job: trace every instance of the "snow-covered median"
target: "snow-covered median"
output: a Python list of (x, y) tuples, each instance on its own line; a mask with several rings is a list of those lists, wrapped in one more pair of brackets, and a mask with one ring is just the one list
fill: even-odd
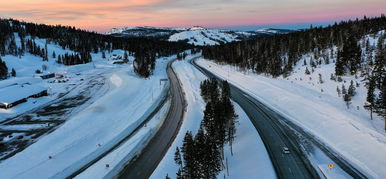
[[(245, 113), (238, 105), (234, 103), (236, 111), (239, 116), (238, 120), (236, 138), (233, 147), (234, 156), (230, 155), (229, 147), (225, 147), (226, 151), (225, 154), (228, 160), (229, 167), (229, 178), (253, 178), (257, 177), (266, 178), (275, 178), (275, 173), (267, 152), (256, 130)], [(175, 140), (162, 160), (150, 178), (158, 179), (159, 178), (163, 178), (167, 175), (174, 179), (179, 166), (174, 161), (174, 155), (176, 147), (182, 146), (183, 139), (187, 131), (191, 131), (195, 135), (200, 126), (201, 121), (203, 118), (203, 112), (205, 108), (205, 103), (201, 97), (200, 92), (200, 82), (206, 79), (206, 76), (194, 67), (186, 60), (183, 61), (177, 61), (173, 64), (173, 68), (181, 82), (186, 98), (188, 105), (181, 128)], [(218, 177), (222, 179), (225, 171), (224, 170)], [(186, 58), (190, 59), (191, 57)]]
[(233, 144), (233, 157), (231, 154), (230, 149), (227, 145), (225, 148), (225, 157), (228, 161), (228, 171), (223, 171), (219, 174), (218, 178), (224, 178), (224, 174), (228, 178), (256, 178), (273, 179), (277, 178), (276, 174), (267, 152), (263, 142), (251, 121), (243, 110), (237, 103), (233, 102), (235, 109), (236, 114), (238, 114), (238, 122), (236, 125), (237, 128), (235, 140)]
[(235, 70), (235, 68), (228, 65), (220, 65), (204, 59), (200, 59), (196, 62), (201, 66), (209, 70), (221, 78), (226, 79), (234, 85), (239, 87), (267, 105), (284, 115), (294, 122), (299, 125), (346, 158), (356, 167), (372, 177), (378, 178), (382, 178), (386, 177), (386, 170), (382, 167), (386, 165), (385, 155), (386, 151), (386, 138), (385, 133), (377, 131), (376, 127), (372, 127), (365, 122), (360, 122), (367, 119), (362, 119), (363, 115), (355, 115), (352, 111), (348, 110), (334, 97), (330, 95), (324, 95), (317, 91), (283, 79), (273, 79), (262, 75), (248, 74)]

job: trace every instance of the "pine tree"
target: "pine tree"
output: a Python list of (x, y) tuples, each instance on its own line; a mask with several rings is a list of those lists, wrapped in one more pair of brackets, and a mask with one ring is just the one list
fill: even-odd
[(317, 67), (316, 64), (312, 58), (310, 61), (310, 64), (312, 68), (316, 68)]
[(58, 55), (57, 62), (59, 64), (63, 64), (62, 57), (61, 55)]
[(43, 53), (44, 51), (43, 59), (44, 61), (48, 61), (48, 42), (46, 41), (44, 50)]
[(340, 51), (338, 51), (336, 62), (335, 67), (335, 73), (338, 77), (339, 76), (343, 75), (345, 70), (344, 69), (345, 62), (344, 61), (341, 56), (342, 56)]
[(306, 75), (310, 75), (311, 74), (309, 70), (308, 71), (308, 67), (306, 67), (305, 72)]
[(366, 99), (368, 103), (368, 105), (365, 105), (365, 107), (370, 109), (370, 116), (371, 120), (373, 119), (373, 115), (372, 115), (373, 113), (375, 98), (374, 92), (375, 88), (375, 80), (372, 78), (374, 77), (370, 77), (368, 84), (368, 88), (367, 97)]
[(234, 107), (230, 100), (230, 89), (229, 84), (226, 80), (222, 82), (222, 100), (221, 100), (223, 108), (224, 108), (225, 123), (226, 133), (226, 141), (230, 143), (229, 144), (231, 148), (231, 153), (233, 156), (233, 149), (232, 145), (234, 140), (236, 131), (236, 126), (235, 128), (236, 120), (234, 120), (238, 117), (236, 113), (235, 112)]
[(348, 109), (351, 102), (351, 98), (349, 94), (345, 94), (343, 98), (343, 99), (345, 102), (347, 106)]
[(56, 58), (56, 54), (55, 51), (53, 51), (52, 56), (52, 58)]
[(14, 68), (12, 68), (11, 72), (11, 76), (16, 77), (16, 72)]
[(385, 72), (386, 62), (386, 48), (384, 49), (383, 50), (382, 45), (378, 50), (375, 60), (374, 74), (374, 77), (378, 85), (378, 88), (380, 88), (382, 77), (383, 73)]
[(380, 91), (378, 100), (377, 100), (375, 105), (378, 109), (380, 115), (384, 117), (386, 121), (386, 73), (382, 78), (382, 84), (380, 86)]
[(128, 57), (127, 50), (126, 52), (125, 50), (123, 59), (124, 63), (128, 63), (129, 62)]
[(177, 173), (176, 174), (176, 179), (184, 179), (182, 170), (179, 168)]
[(319, 83), (322, 84), (324, 83), (323, 78), (322, 80), (322, 76), (319, 72), (318, 76), (319, 74)]
[(106, 57), (105, 51), (102, 51), (102, 58), (105, 59)]
[(342, 86), (342, 93), (343, 95), (347, 94), (347, 91), (343, 83)]
[(195, 164), (196, 160), (194, 144), (193, 136), (191, 132), (189, 130), (185, 135), (183, 142), (182, 151), (184, 161), (184, 165), (183, 174), (184, 178), (197, 178), (197, 167)]
[(351, 98), (352, 97), (356, 95), (356, 90), (355, 92), (356, 89), (353, 81), (351, 79), (350, 85), (348, 90), (348, 94)]
[(330, 80), (336, 81), (336, 76), (335, 78), (334, 74), (331, 73), (330, 78)]
[(381, 99), (381, 108), (383, 109), (383, 113), (382, 115), (384, 119), (385, 123), (385, 128), (384, 128), (386, 132), (386, 74), (383, 79), (381, 91), (380, 97)]
[(348, 70), (344, 70), (348, 68), (352, 75), (356, 73), (360, 64), (361, 56), (361, 50), (360, 46), (358, 46), (357, 42), (357, 38), (354, 36), (349, 36), (344, 42), (342, 50), (338, 51), (338, 57), (337, 59), (335, 71), (336, 75), (342, 75)]
[(8, 67), (7, 67), (5, 62), (3, 61), (2, 60), (0, 56), (0, 79), (6, 79), (8, 76)]
[(181, 156), (180, 151), (178, 146), (176, 149), (176, 150), (175, 154), (174, 159), (177, 165), (178, 164), (180, 166), (180, 170), (184, 169), (183, 168), (183, 165)]

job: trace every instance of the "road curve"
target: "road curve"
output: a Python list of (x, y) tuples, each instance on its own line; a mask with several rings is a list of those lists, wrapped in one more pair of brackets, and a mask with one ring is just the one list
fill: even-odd
[(142, 179), (149, 178), (152, 173), (160, 162), (168, 150), (175, 138), (181, 126), (185, 108), (186, 103), (182, 89), (179, 80), (176, 75), (171, 66), (175, 60), (168, 62), (167, 69), (167, 73), (170, 81), (170, 85), (171, 105), (166, 118), (163, 124), (149, 143), (143, 150), (139, 156), (138, 156), (124, 167), (117, 177), (124, 179)]
[[(230, 83), (231, 94), (231, 98), (240, 105), (247, 114), (253, 124), (259, 133), (263, 141), (275, 169), (278, 178), (320, 178), (315, 170), (301, 149), (301, 144), (296, 135), (302, 135), (304, 139), (318, 147), (320, 149), (346, 172), (354, 178), (367, 178), (366, 176), (341, 157), (327, 146), (320, 141), (316, 140), (312, 135), (308, 133), (292, 122), (266, 106), (250, 95), (231, 84)], [(206, 75), (211, 78), (221, 79), (206, 69), (201, 67), (195, 63), (194, 59), (190, 63)], [(282, 146), (287, 146), (291, 152), (290, 156), (283, 154), (281, 150)]]

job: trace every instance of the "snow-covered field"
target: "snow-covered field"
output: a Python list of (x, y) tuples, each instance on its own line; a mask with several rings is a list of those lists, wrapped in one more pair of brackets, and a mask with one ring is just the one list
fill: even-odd
[[(49, 96), (36, 99), (30, 99), (26, 102), (6, 110), (4, 109), (0, 109), (0, 122), (24, 112), (40, 106), (57, 98), (61, 95), (69, 91), (76, 86), (81, 83), (81, 78), (86, 79), (93, 75), (111, 70), (111, 69), (105, 67), (114, 67), (116, 66), (111, 64), (114, 62), (101, 58), (101, 53), (91, 54), (93, 58), (93, 63), (71, 66), (66, 66), (56, 63), (57, 58), (53, 58), (52, 54), (55, 52), (56, 56), (65, 54), (66, 53), (74, 53), (70, 50), (64, 49), (58, 45), (48, 43), (48, 61), (43, 61), (42, 58), (28, 53), (20, 57), (8, 55), (1, 57), (8, 67), (8, 70), (15, 69), (16, 73), (16, 77), (11, 77), (5, 80), (0, 80), (0, 89), (10, 85), (17, 84), (29, 83), (33, 86), (42, 86), (48, 89)], [(63, 78), (57, 79), (54, 78), (45, 80), (41, 80), (40, 75), (35, 73), (36, 70), (40, 70), (44, 74), (56, 73), (63, 76)], [(41, 47), (44, 47), (46, 43), (46, 39), (41, 39), (35, 38), (35, 43)], [(106, 54), (107, 58), (113, 54), (115, 54), (123, 56), (123, 50), (116, 50), (111, 53)], [(17, 33), (15, 33), (16, 44), (20, 47), (20, 39)], [(11, 95), (16, 96), (18, 95), (18, 91), (14, 91)], [(133, 60), (134, 58), (130, 56), (129, 60)]]
[(166, 77), (166, 65), (169, 60), (159, 60), (157, 64), (158, 68), (150, 79), (146, 80), (140, 78), (135, 75), (130, 68), (116, 68), (113, 73), (108, 74), (108, 83), (110, 90), (90, 106), (69, 120), (54, 132), (44, 137), (21, 152), (10, 158), (0, 163), (0, 168), (2, 175), (8, 178), (31, 178), (65, 177), (73, 172), (83, 165), (108, 149), (129, 133), (146, 118), (146, 114), (157, 105), (157, 101), (167, 91), (164, 91), (165, 85), (160, 85), (159, 80)]
[(189, 30), (174, 34), (173, 35), (169, 37), (169, 41), (174, 41), (187, 40), (189, 44), (198, 45), (198, 46), (213, 45), (219, 45), (221, 41), (221, 43), (225, 43), (235, 41), (237, 40), (237, 35), (234, 35), (221, 30), (207, 29), (209, 30), (203, 29), (205, 30)]
[[(94, 62), (87, 64), (72, 66), (67, 66), (56, 64), (55, 59), (50, 56), (48, 62), (43, 62), (41, 58), (28, 54), (20, 58), (12, 56), (2, 57), (9, 69), (14, 68), (18, 76), (0, 82), (0, 86), (6, 86), (10, 83), (33, 77), (37, 68), (45, 73), (53, 72), (64, 75), (62, 79), (35, 80), (27, 79), (35, 84), (49, 88), (49, 97), (33, 99), (9, 109), (0, 109), (0, 116), (2, 120), (14, 116), (55, 100), (59, 96), (69, 91), (75, 96), (82, 91), (71, 90), (94, 75), (96, 80), (100, 80), (104, 93), (93, 97), (93, 102), (73, 114), (65, 123), (53, 132), (41, 137), (41, 138), (24, 150), (0, 163), (1, 178), (62, 178), (74, 172), (82, 166), (107, 150), (134, 130), (158, 104), (166, 94), (167, 84), (160, 84), (160, 79), (167, 78), (166, 65), (174, 56), (157, 60), (157, 66), (153, 76), (147, 79), (139, 78), (133, 71), (132, 63), (121, 65), (114, 65), (112, 61), (101, 58), (101, 53), (91, 54)], [(46, 124), (2, 126), (2, 129), (11, 130), (29, 130), (38, 129)], [(48, 54), (56, 53), (57, 55), (69, 52), (54, 44), (48, 44)], [(111, 53), (106, 53), (107, 58), (114, 54), (123, 56), (123, 50), (116, 50)], [(44, 39), (35, 39), (36, 43), (43, 47), (46, 43)], [(142, 134), (136, 137), (137, 140), (144, 138), (150, 133), (145, 130)], [(119, 154), (113, 153), (113, 157), (125, 155), (118, 150)], [(19, 133), (14, 133), (12, 138), (18, 137)], [(158, 125), (152, 123), (149, 129)], [(110, 155), (106, 160), (113, 160)], [(48, 69), (42, 70), (44, 64)], [(66, 81), (58, 84), (58, 80)], [(3, 141), (10, 140), (7, 136)], [(131, 63), (134, 57), (129, 57)], [(130, 146), (126, 143), (125, 147)]]
[[(349, 109), (336, 91), (337, 86), (345, 85), (347, 90), (351, 80), (355, 82), (361, 82), (362, 78), (348, 77), (343, 78), (346, 82), (337, 82), (330, 80), (330, 73), (332, 73), (334, 68), (334, 64), (324, 65), (319, 65), (311, 75), (305, 75), (304, 71), (306, 67), (302, 65), (304, 60), (301, 60), (292, 75), (286, 78), (278, 78), (274, 79), (263, 75), (258, 75), (251, 72), (243, 72), (239, 71), (234, 67), (227, 65), (220, 65), (204, 59), (200, 59), (196, 61), (202, 67), (206, 68), (218, 76), (229, 81), (250, 94), (268, 106), (277, 111), (300, 126), (337, 152), (359, 169), (372, 178), (382, 178), (386, 177), (386, 172), (383, 168), (386, 164), (384, 158), (386, 151), (386, 133), (382, 130), (383, 122), (379, 117), (371, 122), (368, 110), (363, 109), (364, 99), (367, 91), (362, 82), (357, 89), (357, 95), (354, 97)], [(322, 75), (323, 83), (319, 83), (319, 73)], [(303, 58), (309, 60), (310, 56), (305, 55)]]
[[(263, 178), (275, 178), (275, 173), (267, 152), (256, 130), (253, 126), (248, 117), (238, 105), (234, 103), (236, 111), (239, 116), (238, 120), (236, 138), (233, 147), (234, 156), (230, 155), (229, 147), (225, 147), (225, 155), (228, 160), (229, 170), (229, 178), (253, 178), (260, 175)], [(176, 147), (182, 146), (182, 142), (186, 132), (191, 130), (194, 135), (198, 131), (205, 107), (205, 103), (201, 97), (200, 92), (200, 82), (206, 79), (206, 77), (186, 60), (181, 61), (177, 61), (173, 64), (173, 68), (181, 82), (186, 98), (188, 105), (181, 128), (175, 140), (166, 154), (150, 178), (158, 179), (159, 178), (163, 178), (167, 175), (174, 179), (179, 166), (174, 163), (174, 155)], [(218, 177), (223, 178), (224, 173), (220, 173)], [(192, 57), (187, 56), (187, 59), (191, 59)]]

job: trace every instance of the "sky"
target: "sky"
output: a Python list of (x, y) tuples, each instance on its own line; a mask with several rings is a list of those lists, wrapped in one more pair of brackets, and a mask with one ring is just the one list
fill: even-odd
[(5, 18), (12, 18), (32, 22), (56, 25), (57, 24), (74, 26), (80, 28), (103, 33), (114, 27), (133, 26), (181, 27), (190, 27), (195, 25), (199, 25), (211, 28), (266, 27), (275, 27), (292, 28), (309, 26), (309, 24), (328, 24), (343, 20), (360, 18), (365, 15), (369, 17), (376, 16), (386, 12), (386, 0), (0, 0), (0, 17)]

